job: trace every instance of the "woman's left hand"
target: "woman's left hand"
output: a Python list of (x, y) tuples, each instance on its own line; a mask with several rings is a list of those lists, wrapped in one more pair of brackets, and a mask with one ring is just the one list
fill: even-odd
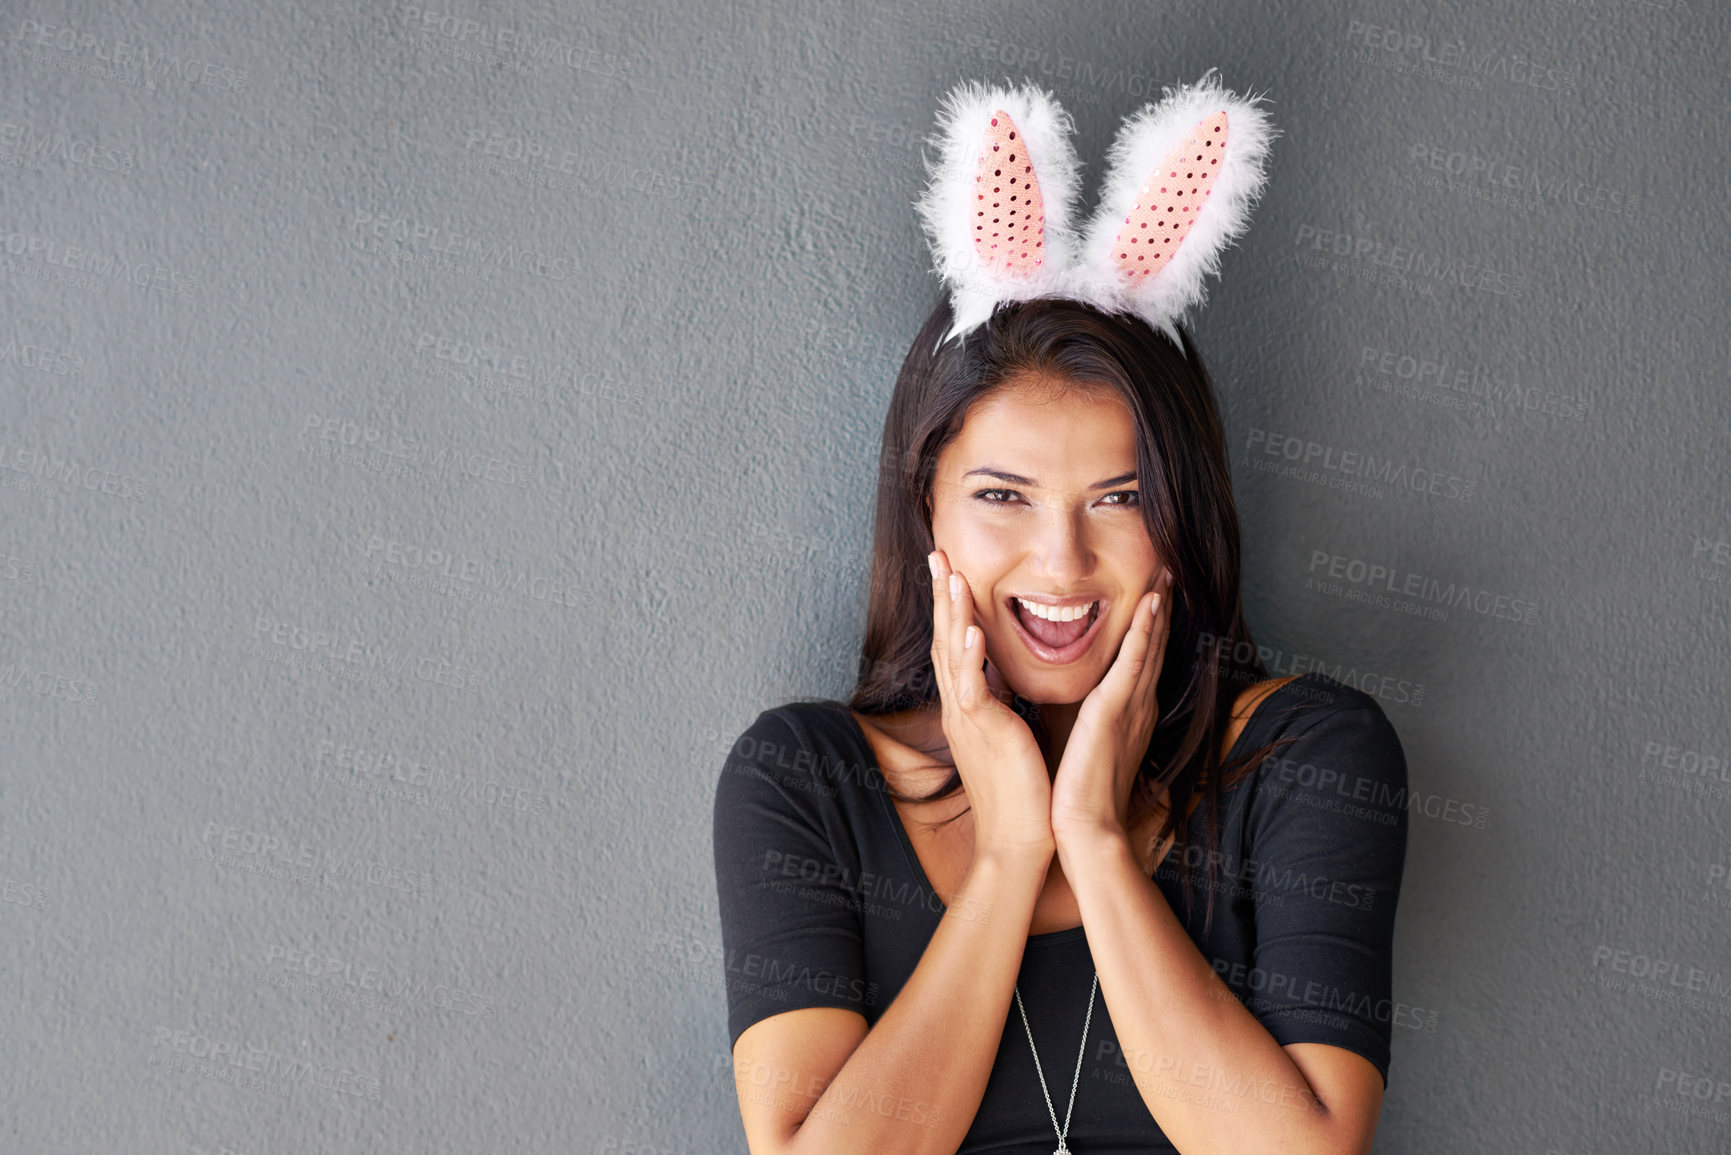
[(1170, 629), (1169, 605), (1172, 576), (1168, 569), (1152, 592), (1142, 596), (1115, 660), (1105, 676), (1082, 702), (1052, 784), (1052, 826), (1054, 838), (1061, 848), (1067, 838), (1127, 833), (1128, 807), (1133, 784), (1159, 715), (1156, 691)]

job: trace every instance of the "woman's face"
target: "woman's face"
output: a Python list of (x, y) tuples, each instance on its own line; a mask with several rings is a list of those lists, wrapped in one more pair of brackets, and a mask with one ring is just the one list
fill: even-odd
[[(1024, 374), (973, 404), (958, 435), (939, 455), (932, 495), (932, 524), (935, 544), (968, 582), (995, 689), (1005, 685), (1029, 701), (1047, 704), (1078, 703), (1102, 680), (1116, 656), (1139, 600), (1165, 571), (1139, 509), (1133, 417), (1117, 395), (1106, 390), (1057, 397), (1049, 380)], [(1021, 597), (1051, 607), (1099, 606), (1073, 624), (1036, 622)]]

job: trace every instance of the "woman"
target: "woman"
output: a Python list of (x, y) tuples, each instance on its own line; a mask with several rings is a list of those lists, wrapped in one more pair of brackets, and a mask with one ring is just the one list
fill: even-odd
[(939, 302), (916, 339), (896, 383), (884, 434), (863, 673), (849, 701), (801, 700), (761, 713), (735, 744), (716, 790), (714, 838), (736, 1083), (747, 1140), (753, 1153), (1045, 1151), (1364, 1152), (1370, 1147), (1389, 1065), (1392, 928), (1406, 845), (1405, 764), (1398, 738), (1370, 696), (1317, 673), (1267, 680), (1241, 614), (1238, 527), (1213, 389), (1186, 332), (1078, 300), (1047, 297), (996, 306), (965, 342), (944, 340), (958, 322), (951, 302)]

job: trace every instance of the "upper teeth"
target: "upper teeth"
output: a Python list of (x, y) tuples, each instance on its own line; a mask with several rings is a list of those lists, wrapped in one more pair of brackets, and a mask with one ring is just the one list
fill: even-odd
[(1020, 598), (1016, 599), (1024, 610), (1044, 619), (1060, 622), (1071, 621), (1089, 614), (1097, 602), (1077, 606), (1063, 607), (1053, 607)]

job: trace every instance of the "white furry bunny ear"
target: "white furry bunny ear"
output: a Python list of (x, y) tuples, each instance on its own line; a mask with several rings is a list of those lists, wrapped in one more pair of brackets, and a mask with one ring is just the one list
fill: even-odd
[(1052, 95), (1030, 85), (1012, 89), (964, 81), (946, 97), (932, 142), (940, 152), (937, 163), (927, 162), (932, 181), (916, 206), (931, 241), (938, 274), (950, 287), (955, 322), (945, 340), (987, 321), (999, 304), (1046, 295), (1058, 288), (1072, 259), (1071, 217), (1079, 182), (1079, 165), (1068, 137), (1074, 124)]
[(1163, 99), (1126, 119), (1110, 151), (1099, 208), (1085, 229), (1080, 263), (1068, 271), (1066, 291), (1108, 312), (1132, 312), (1165, 331), (1177, 343), (1176, 321), (1191, 307), (1206, 300), (1205, 278), (1219, 274), (1220, 253), (1247, 228), (1250, 212), (1265, 183), (1268, 148), (1278, 133), (1257, 103), (1224, 89), (1213, 68), (1196, 85), (1164, 90)]

